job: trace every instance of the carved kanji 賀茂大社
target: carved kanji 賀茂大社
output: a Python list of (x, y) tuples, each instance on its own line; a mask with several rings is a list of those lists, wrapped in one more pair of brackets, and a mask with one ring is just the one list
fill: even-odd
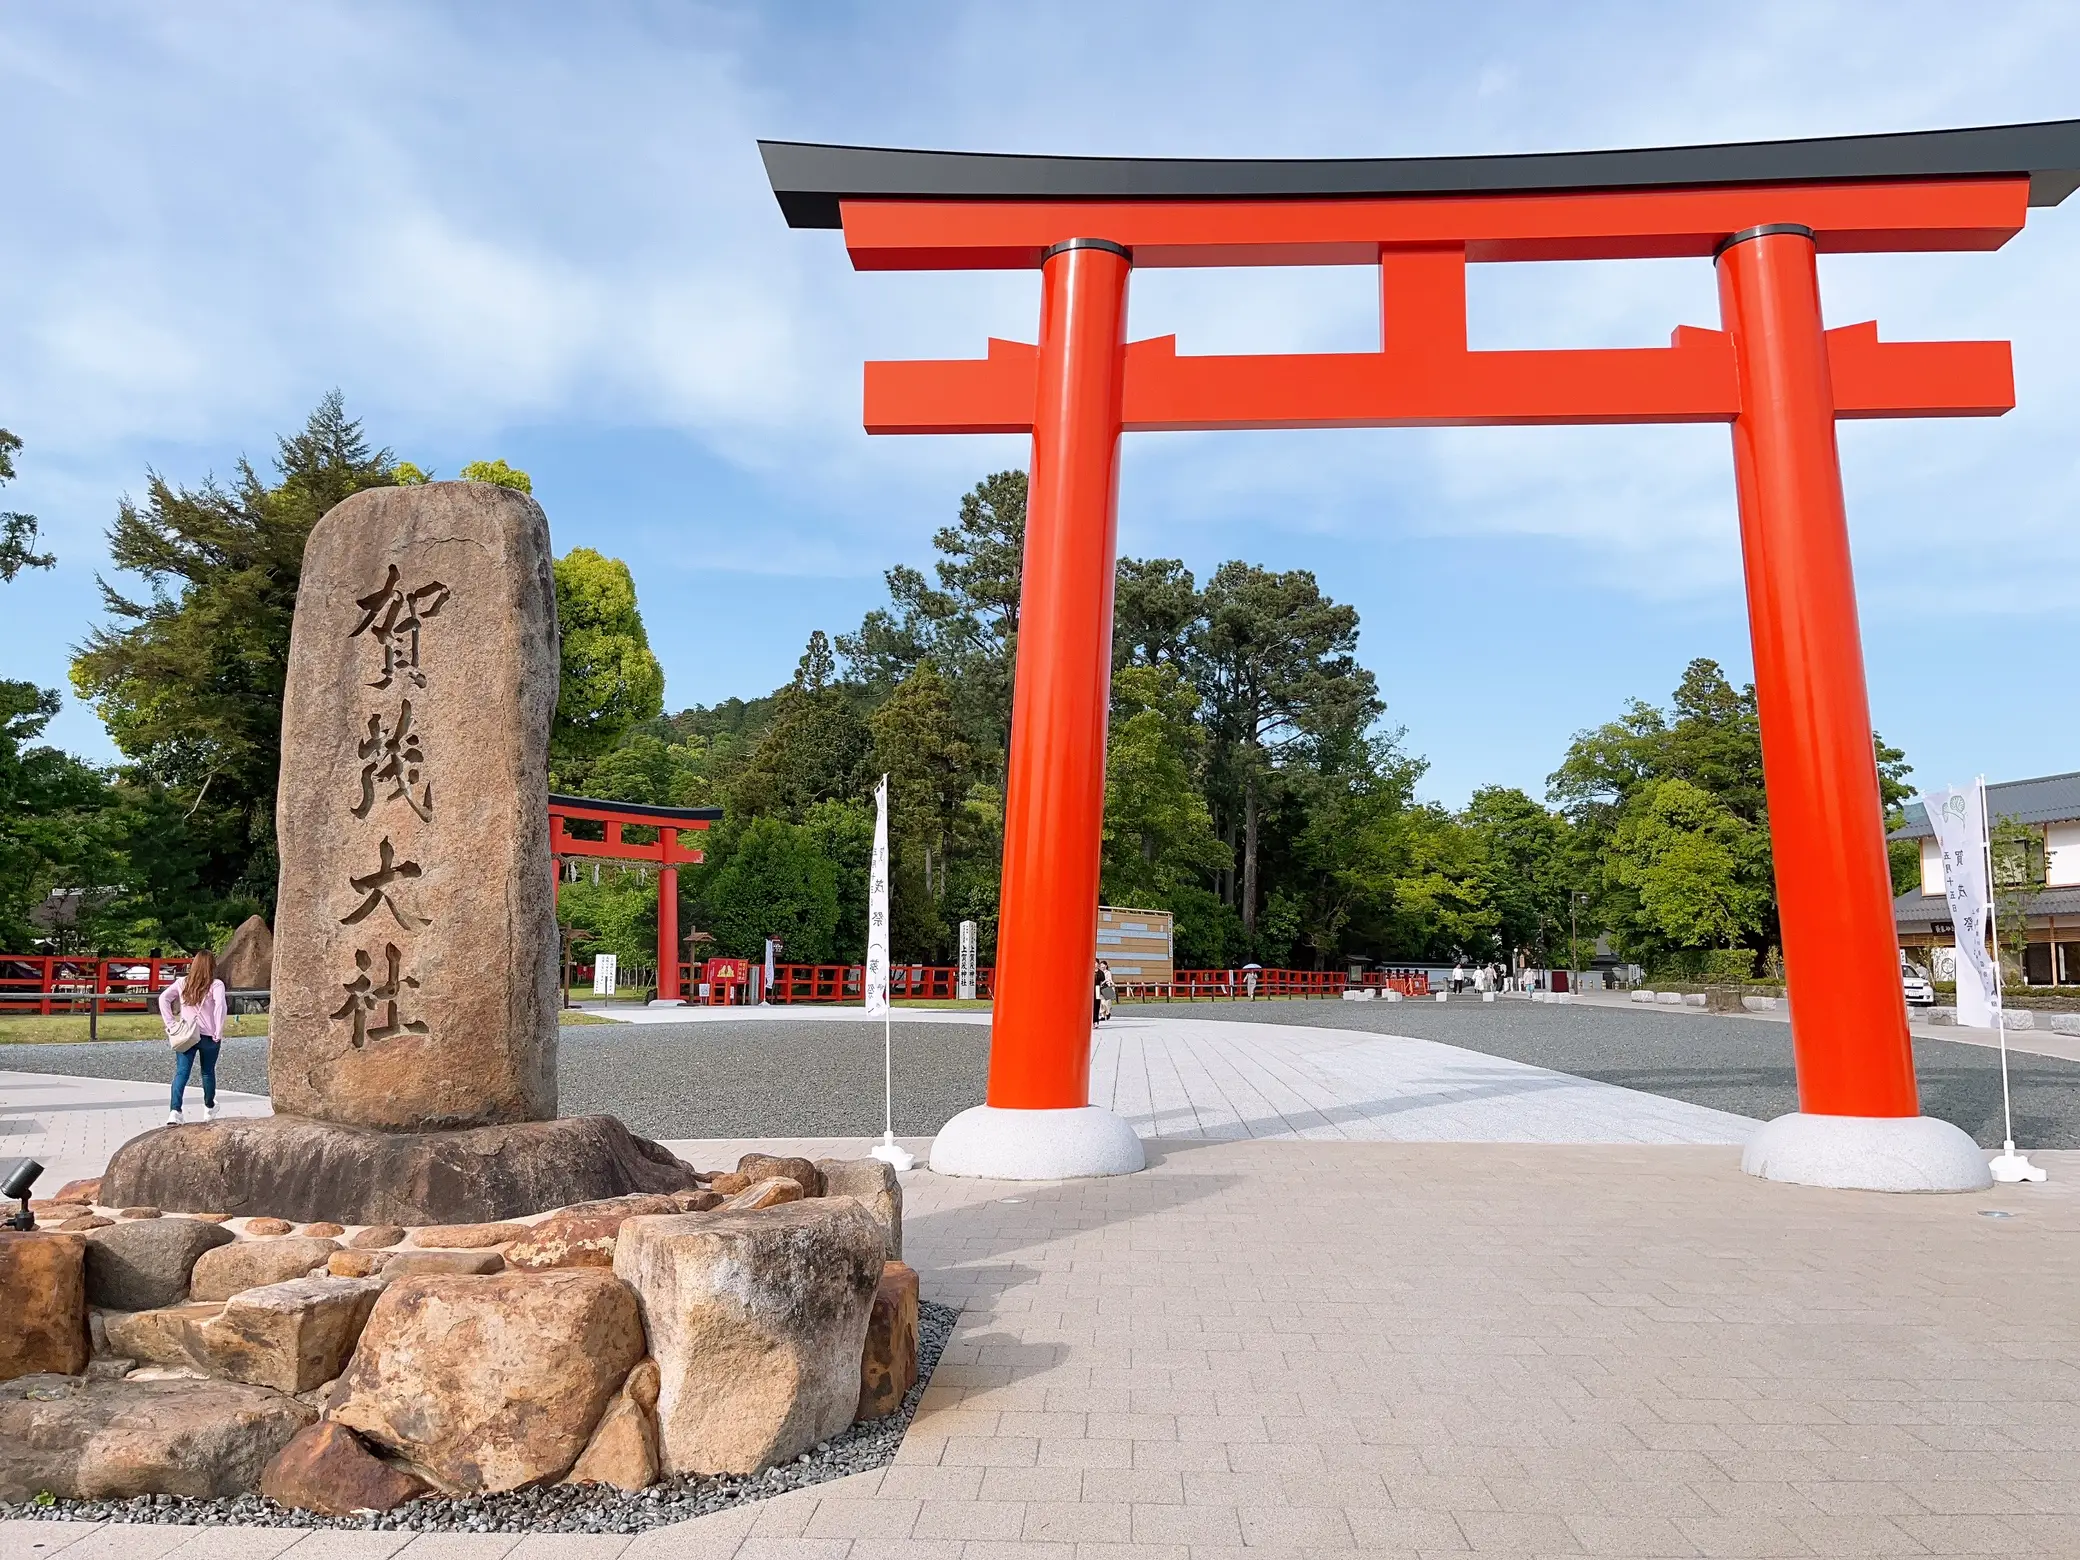
[(382, 907), (387, 908), (398, 925), (405, 931), (419, 930), (430, 923), (429, 919), (410, 913), (391, 896), (390, 886), (399, 880), (416, 879), (422, 875), (422, 868), (415, 861), (396, 861), (392, 843), (386, 835), (379, 845), (379, 864), (376, 872), (349, 879), (350, 888), (367, 896), (356, 909), (340, 919), (342, 925), (356, 925)]
[(397, 565), (391, 564), (384, 584), (369, 595), (356, 599), (363, 615), (348, 637), (370, 631), (383, 648), (382, 675), (369, 686), (387, 690), (400, 675), (412, 686), (425, 687), (426, 679), (420, 668), (420, 633), (424, 619), (434, 616), (449, 598), (448, 586), (434, 580), (409, 590), (401, 586)]
[(413, 727), (413, 708), (409, 699), (401, 701), (397, 722), (387, 727), (380, 713), (369, 715), (366, 736), (358, 744), (358, 755), (363, 761), (360, 778), (361, 800), (350, 810), (355, 818), (367, 818), (379, 799), (379, 783), (389, 786), (380, 796), (383, 801), (404, 800), (421, 820), (430, 820), (432, 808), (430, 779), (422, 782), (421, 773), (426, 761), (421, 734)]
[[(398, 1003), (406, 988), (417, 989), (418, 979), (400, 974), (400, 951), (395, 944), (383, 944), (384, 971), (381, 981), (374, 979), (374, 957), (366, 950), (355, 951), (356, 977), (341, 984), (347, 999), (331, 1016), (334, 1021), (351, 1018), (355, 1029), (351, 1044), (359, 1050), (370, 1039), (383, 1040), (400, 1033), (426, 1035), (430, 1027), (423, 1021), (399, 1019)], [(383, 1010), (381, 1023), (372, 1025), (369, 1021), (379, 1007)]]

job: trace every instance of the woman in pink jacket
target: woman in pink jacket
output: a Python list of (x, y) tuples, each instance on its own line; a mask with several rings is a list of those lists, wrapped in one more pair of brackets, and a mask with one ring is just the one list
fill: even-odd
[(181, 1125), (184, 1093), (196, 1058), (200, 1059), (205, 1120), (216, 1120), (216, 1066), (226, 1017), (226, 994), (224, 984), (215, 978), (214, 954), (205, 948), (194, 955), (184, 981), (168, 986), (159, 997), (159, 1011), (170, 1033), (180, 1015), (190, 1013), (197, 1015), (200, 1038), (192, 1048), (177, 1053), (167, 1125)]

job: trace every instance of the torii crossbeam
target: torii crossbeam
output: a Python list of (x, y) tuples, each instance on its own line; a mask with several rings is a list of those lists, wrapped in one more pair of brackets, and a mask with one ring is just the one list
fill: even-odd
[[(858, 270), (1039, 269), (1043, 283), (1037, 344), (991, 341), (978, 361), (867, 363), (864, 422), (876, 433), (1031, 432), (1033, 445), (1009, 770), (988, 1104), (950, 1122), (933, 1151), (935, 1169), (1016, 1177), (1110, 1173), (1143, 1163), (1131, 1130), (1088, 1104), (1089, 1022), (1109, 683), (1119, 435), (1140, 430), (1721, 421), (1730, 424), (1801, 1110), (1759, 1135), (1747, 1158), (1760, 1173), (1830, 1184), (1984, 1184), (1984, 1161), (1957, 1129), (1920, 1117), (1903, 999), (1834, 427), (1837, 418), (2000, 415), (2015, 403), (2006, 342), (1885, 343), (1873, 323), (1824, 328), (1815, 261), (1819, 253), (1995, 250), (2080, 184), (2080, 120), (1915, 134), (1514, 157), (1312, 161), (1167, 160), (998, 156), (761, 142), (768, 174), (790, 226), (840, 229)], [(1677, 326), (1666, 349), (1469, 351), (1464, 268), (1470, 263), (1676, 257), (1711, 259), (1719, 272), (1720, 328)], [(1126, 340), (1127, 284), (1134, 267), (1375, 265), (1383, 323), (1377, 352), (1182, 356), (1173, 337)]]

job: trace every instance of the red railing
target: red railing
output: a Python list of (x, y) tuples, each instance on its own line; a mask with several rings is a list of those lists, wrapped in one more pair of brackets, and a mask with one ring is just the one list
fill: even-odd
[(0, 1013), (48, 1015), (76, 1011), (88, 997), (101, 997), (101, 1012), (143, 1011), (150, 1008), (160, 990), (187, 973), (188, 959), (112, 958), (85, 956), (0, 955)]

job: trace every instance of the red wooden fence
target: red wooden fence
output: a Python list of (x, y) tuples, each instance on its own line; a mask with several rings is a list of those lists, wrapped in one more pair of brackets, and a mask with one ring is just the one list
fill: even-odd
[(49, 1015), (80, 1010), (86, 997), (102, 995), (101, 1012), (144, 1011), (151, 1007), (159, 991), (188, 972), (188, 959), (108, 958), (85, 956), (0, 955), (0, 1013)]
[[(1119, 981), (1118, 989), (1123, 1000), (1152, 1001), (1339, 997), (1348, 988), (1399, 991), (1408, 996), (1429, 995), (1429, 977), (1422, 971), (1371, 972), (1354, 982), (1345, 972), (1236, 968), (1179, 970), (1169, 982)], [(864, 967), (859, 964), (777, 964), (768, 1000), (780, 1004), (856, 1003), (863, 1000)], [(761, 968), (756, 961), (723, 960), (732, 978), (716, 980), (702, 961), (681, 965), (682, 989), (691, 1001), (717, 1005), (741, 1005), (749, 1001), (750, 975)], [(891, 997), (896, 1000), (953, 1000), (958, 993), (957, 967), (914, 964), (891, 967)], [(984, 965), (977, 970), (977, 996), (985, 999), (993, 996), (993, 968)], [(590, 980), (590, 966), (579, 965), (574, 972), (580, 983)], [(696, 995), (703, 983), (710, 988), (706, 998)]]

